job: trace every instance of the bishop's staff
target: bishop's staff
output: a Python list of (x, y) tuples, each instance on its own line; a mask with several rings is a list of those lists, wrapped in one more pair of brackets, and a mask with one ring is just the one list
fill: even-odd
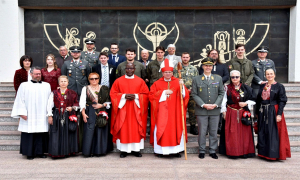
[[(183, 132), (184, 146), (185, 160), (187, 160), (186, 142), (185, 126), (184, 113), (184, 107), (182, 93), (182, 86), (180, 83), (180, 87), (181, 101), (181, 106), (182, 118)], [(181, 72), (180, 70), (182, 69), (182, 65), (181, 62), (178, 62), (177, 68), (178, 70), (178, 76), (179, 74), (178, 78), (181, 79), (182, 79)]]

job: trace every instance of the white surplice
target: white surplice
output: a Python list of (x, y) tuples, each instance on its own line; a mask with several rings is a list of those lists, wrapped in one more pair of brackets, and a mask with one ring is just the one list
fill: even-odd
[[(34, 83), (30, 81), (28, 82), (22, 82), (18, 90), (16, 98), (12, 110), (11, 117), (16, 118), (20, 118), (19, 126), (18, 131), (29, 133), (48, 132), (47, 108), (48, 99), (51, 92), (51, 88), (49, 83), (45, 82), (39, 83)], [(23, 115), (27, 116), (27, 120), (22, 119), (19, 115)]]

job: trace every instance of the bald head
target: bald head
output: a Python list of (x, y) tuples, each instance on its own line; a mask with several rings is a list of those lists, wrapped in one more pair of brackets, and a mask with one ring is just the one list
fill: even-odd
[(141, 51), (141, 57), (143, 61), (147, 61), (149, 57), (149, 51), (145, 49)]
[(130, 77), (134, 74), (135, 70), (135, 65), (132, 63), (127, 63), (126, 67), (125, 71), (126, 69), (126, 75)]

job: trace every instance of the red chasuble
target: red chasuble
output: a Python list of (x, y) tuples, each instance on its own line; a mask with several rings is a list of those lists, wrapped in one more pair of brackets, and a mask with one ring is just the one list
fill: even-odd
[[(172, 77), (170, 83), (169, 87), (173, 92), (167, 100), (159, 103), (160, 98), (164, 90), (168, 90), (168, 82), (165, 81), (163, 77), (158, 80), (151, 86), (149, 98), (151, 103), (151, 127), (150, 144), (154, 144), (154, 129), (156, 124), (157, 130), (156, 134), (157, 138), (157, 144), (163, 147), (170, 146), (176, 146), (180, 144), (181, 138), (183, 131), (182, 119), (181, 106), (181, 97), (180, 90), (179, 79)], [(187, 133), (186, 128), (186, 112), (187, 106), (189, 99), (189, 92), (185, 87), (185, 96), (183, 100), (184, 109), (185, 133)], [(187, 141), (187, 135), (186, 138)]]
[[(149, 102), (148, 98), (149, 90), (144, 80), (135, 75), (133, 79), (127, 79), (124, 75), (117, 79), (114, 83), (111, 89), (110, 93), (112, 105), (111, 122), (111, 133), (113, 136), (113, 142), (116, 143), (116, 140), (119, 139), (121, 143), (139, 143), (142, 138), (146, 138), (147, 117), (148, 113), (148, 102)], [(134, 100), (127, 100), (124, 106), (120, 109), (118, 108), (121, 98), (123, 94), (138, 94), (139, 98), (140, 109), (136, 104)]]

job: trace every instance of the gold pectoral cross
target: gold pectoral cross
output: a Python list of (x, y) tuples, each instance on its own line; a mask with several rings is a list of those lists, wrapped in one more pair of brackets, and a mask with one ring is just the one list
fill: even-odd
[[(170, 90), (170, 82), (168, 80), (168, 90)], [(169, 98), (169, 96), (171, 95), (167, 94), (167, 98)]]

